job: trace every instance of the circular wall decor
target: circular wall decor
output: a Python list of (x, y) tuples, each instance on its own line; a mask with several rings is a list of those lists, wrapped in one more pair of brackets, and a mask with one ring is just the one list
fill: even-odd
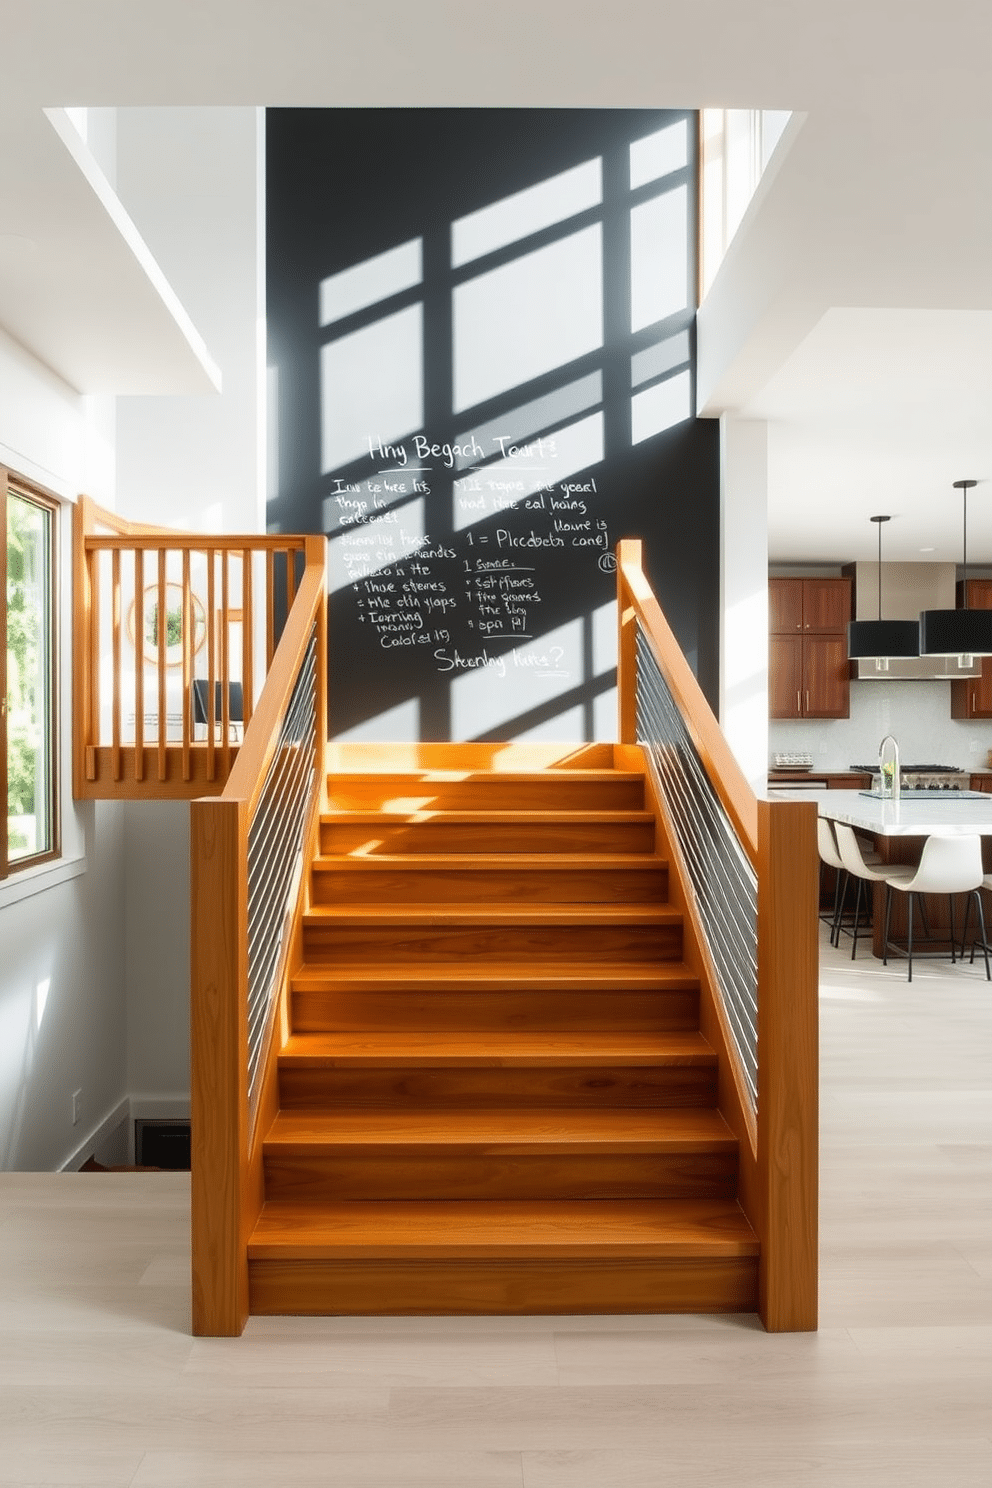
[[(166, 635), (165, 664), (169, 667), (181, 666), (183, 658), (183, 590), (181, 584), (170, 582), (165, 585)], [(159, 660), (159, 587), (156, 583), (147, 585), (144, 590), (142, 654), (145, 661), (157, 665)], [(189, 608), (192, 624), (191, 658), (201, 649), (206, 638), (206, 616), (203, 602), (193, 593), (189, 595)], [(132, 601), (128, 614), (127, 629), (132, 645), (136, 645), (136, 602)]]

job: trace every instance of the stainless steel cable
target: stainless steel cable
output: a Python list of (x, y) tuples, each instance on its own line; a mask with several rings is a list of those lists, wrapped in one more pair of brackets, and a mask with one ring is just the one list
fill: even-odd
[(316, 662), (316, 631), (313, 627), (276, 747), (249, 829), (248, 858), (248, 1078), (250, 1105), (254, 1102), (267, 1029), (296, 884), (302, 868), (303, 841), (308, 804), (318, 768), (321, 741), (318, 737)]
[(641, 629), (637, 632), (637, 734), (645, 747), (669, 809), (689, 879), (688, 887), (696, 901), (723, 1002), (753, 1104), (757, 1107), (757, 1019), (758, 997), (757, 960), (757, 877), (732, 823), (704, 767), (689, 731)]

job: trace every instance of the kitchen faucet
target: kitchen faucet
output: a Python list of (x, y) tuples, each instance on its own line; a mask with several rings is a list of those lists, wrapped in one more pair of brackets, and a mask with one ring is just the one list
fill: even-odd
[(885, 765), (884, 760), (886, 745), (891, 744), (892, 757), (890, 794), (893, 802), (898, 802), (900, 797), (900, 770), (899, 749), (895, 737), (890, 734), (885, 736), (879, 745), (879, 767), (881, 791), (885, 795)]

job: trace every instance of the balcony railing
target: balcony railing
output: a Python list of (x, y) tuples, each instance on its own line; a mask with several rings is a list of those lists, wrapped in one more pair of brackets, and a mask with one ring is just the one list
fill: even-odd
[(74, 510), (74, 793), (77, 798), (189, 798), (220, 792), (228, 778), (256, 704), (257, 688), (270, 668), (281, 628), (293, 603), (304, 567), (304, 537), (210, 536), (180, 533), (127, 522), (83, 497)]

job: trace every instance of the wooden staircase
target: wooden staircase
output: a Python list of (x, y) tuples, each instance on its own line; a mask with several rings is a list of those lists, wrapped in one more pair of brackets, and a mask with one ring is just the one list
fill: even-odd
[(264, 1140), (264, 1203), (248, 1247), (251, 1313), (752, 1312), (758, 1305), (758, 1243), (737, 1202), (738, 1141), (716, 1108), (717, 1058), (699, 1031), (699, 987), (683, 960), (682, 917), (668, 901), (668, 865), (656, 851), (656, 825), (632, 751), (602, 745), (552, 751), (535, 746), (424, 745), (416, 758), (366, 773), (333, 772), (303, 924), (303, 962), (292, 980), (289, 1036), (279, 1056), (279, 1109)]

